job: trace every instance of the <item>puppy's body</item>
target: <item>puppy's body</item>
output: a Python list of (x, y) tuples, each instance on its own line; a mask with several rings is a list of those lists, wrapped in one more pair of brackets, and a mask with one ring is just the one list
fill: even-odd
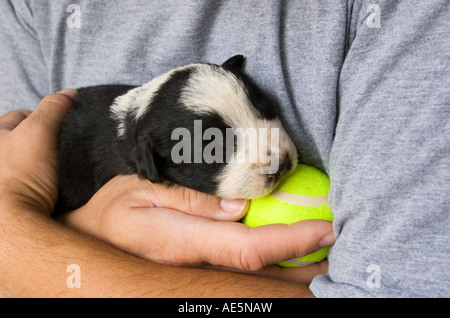
[(134, 87), (122, 85), (105, 85), (79, 89), (74, 107), (68, 114), (61, 128), (59, 143), (59, 167), (60, 197), (57, 208), (58, 211), (66, 211), (77, 208), (86, 203), (99, 188), (116, 175), (135, 173), (134, 165), (128, 164), (126, 154), (133, 151), (133, 146), (117, 139), (117, 125), (110, 115), (110, 106), (117, 97), (124, 94)]
[[(99, 188), (115, 176), (121, 174), (137, 174), (154, 182), (163, 182), (182, 185), (196, 190), (229, 198), (249, 198), (262, 196), (273, 190), (283, 173), (296, 165), (297, 155), (294, 146), (279, 121), (275, 106), (241, 71), (243, 56), (236, 56), (221, 65), (207, 64), (193, 64), (170, 71), (141, 86), (109, 85), (79, 88), (74, 107), (63, 122), (59, 140), (59, 165), (60, 195), (57, 211), (66, 211), (75, 209), (85, 204)], [(267, 136), (248, 142), (245, 149), (226, 151), (226, 141), (220, 143), (224, 150), (218, 160), (206, 163), (194, 160), (199, 151), (203, 151), (210, 141), (202, 139), (200, 146), (194, 137), (200, 121), (202, 135), (212, 128), (226, 137), (230, 128), (239, 135), (239, 130), (247, 128), (277, 130), (281, 142), (275, 147), (268, 143)], [(246, 153), (254, 147), (263, 148), (276, 157), (281, 166), (271, 174), (262, 174), (260, 170), (268, 162), (230, 162), (230, 159)], [(179, 141), (172, 135), (180, 127), (192, 133), (191, 141), (193, 146), (192, 160), (184, 162), (174, 162), (173, 151)]]

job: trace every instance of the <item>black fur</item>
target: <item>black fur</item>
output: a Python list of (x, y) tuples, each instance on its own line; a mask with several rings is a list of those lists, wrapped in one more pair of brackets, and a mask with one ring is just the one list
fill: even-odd
[(116, 97), (124, 94), (134, 87), (122, 85), (104, 85), (79, 89), (75, 103), (63, 122), (59, 137), (58, 148), (59, 163), (58, 170), (60, 190), (60, 194), (56, 209), (59, 212), (71, 210), (78, 208), (86, 203), (99, 188), (116, 175), (132, 173), (130, 158), (123, 156), (133, 150), (133, 146), (119, 141), (117, 137), (117, 125), (110, 117), (110, 107)]

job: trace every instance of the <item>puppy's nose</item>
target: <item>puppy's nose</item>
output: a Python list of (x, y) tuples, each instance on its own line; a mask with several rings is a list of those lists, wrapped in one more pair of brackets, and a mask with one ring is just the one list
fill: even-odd
[(277, 178), (278, 179), (282, 177), (288, 171), (292, 168), (292, 163), (289, 157), (287, 156), (285, 156), (281, 162), (275, 175)]

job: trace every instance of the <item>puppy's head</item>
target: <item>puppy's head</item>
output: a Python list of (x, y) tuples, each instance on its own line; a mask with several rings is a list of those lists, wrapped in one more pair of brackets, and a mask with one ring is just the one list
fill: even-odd
[(268, 194), (276, 187), (282, 176), (294, 168), (297, 163), (297, 153), (295, 147), (278, 118), (275, 104), (241, 71), (245, 59), (239, 55), (231, 58), (221, 65), (209, 64), (193, 64), (170, 71), (116, 99), (111, 108), (112, 118), (117, 122), (117, 133), (120, 140), (134, 145), (134, 150), (127, 159), (135, 172), (153, 182), (170, 182), (226, 198), (255, 198)]

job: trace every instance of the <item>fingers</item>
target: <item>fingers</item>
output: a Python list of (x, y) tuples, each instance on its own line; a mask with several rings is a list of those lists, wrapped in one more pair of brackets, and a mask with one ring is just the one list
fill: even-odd
[(151, 192), (148, 194), (157, 206), (177, 210), (195, 216), (199, 216), (221, 221), (235, 221), (241, 219), (245, 214), (248, 208), (248, 201), (244, 200), (226, 200), (213, 195), (204, 193), (180, 186), (170, 187), (158, 184), (151, 184)]
[[(116, 217), (107, 224), (117, 229), (112, 232), (125, 231), (124, 237), (133, 233), (132, 243), (128, 247), (142, 246), (147, 252), (138, 253), (154, 260), (160, 260), (158, 255), (166, 255), (162, 261), (178, 264), (194, 264), (205, 263), (252, 271), (260, 270), (268, 265), (309, 254), (323, 247), (334, 243), (334, 235), (331, 221), (311, 220), (294, 223), (290, 225), (276, 224), (250, 228), (239, 222), (214, 222), (226, 213), (222, 210), (220, 198), (181, 187), (167, 187), (131, 176), (121, 176), (113, 179), (109, 184), (120, 191), (112, 197), (120, 197), (119, 192), (124, 191), (125, 204), (131, 200), (128, 190), (133, 193), (133, 213), (124, 213), (124, 219), (118, 221)], [(113, 242), (119, 235), (113, 235), (109, 239)], [(138, 187), (138, 191), (132, 190), (133, 184)], [(236, 210), (246, 210), (241, 208), (236, 204)], [(153, 244), (156, 242), (165, 242), (161, 244)]]
[(31, 111), (25, 110), (16, 110), (9, 112), (1, 117), (0, 118), (0, 133), (3, 132), (9, 132), (14, 129), (25, 119), (31, 114)]
[(74, 97), (76, 96), (77, 91), (73, 89), (66, 89), (57, 93), (46, 95), (33, 112), (26, 110), (18, 110), (9, 112), (0, 118), (0, 132), (10, 132), (18, 127), (23, 121), (27, 131), (38, 131), (38, 134), (44, 132), (48, 133), (46, 137), (51, 136), (55, 137), (59, 130), (60, 124), (72, 106)]
[(94, 197), (104, 196), (121, 200), (124, 206), (129, 205), (140, 208), (164, 208), (179, 211), (189, 215), (203, 217), (214, 220), (227, 221), (236, 221), (242, 218), (245, 214), (248, 208), (248, 202), (245, 200), (223, 200), (216, 196), (200, 192), (180, 186), (169, 186), (162, 184), (155, 184), (146, 179), (139, 178), (137, 175), (121, 175), (113, 178), (98, 191)]
[[(77, 212), (73, 215), (83, 217), (85, 221), (79, 222), (77, 228), (92, 234), (129, 253), (158, 262), (180, 265), (191, 265), (208, 264), (250, 271), (256, 271), (272, 264), (311, 253), (323, 246), (324, 242), (332, 244), (333, 231), (331, 222), (320, 220), (311, 220), (299, 222), (289, 225), (277, 224), (251, 228), (239, 222), (218, 222), (213, 219), (191, 215), (181, 210), (209, 213), (220, 209), (220, 199), (200, 193), (189, 192), (180, 187), (169, 188), (153, 184), (136, 176), (119, 176), (114, 178), (97, 192), (85, 207), (86, 213)], [(158, 199), (148, 199), (153, 196)]]
[(303, 267), (299, 267), (283, 268), (276, 265), (270, 265), (260, 270), (256, 271), (249, 271), (237, 269), (229, 268), (222, 266), (217, 266), (205, 265), (202, 267), (207, 268), (231, 271), (241, 273), (252, 274), (294, 282), (300, 283), (306, 285), (310, 285), (314, 277), (318, 275), (328, 273), (328, 261), (326, 258), (325, 260), (309, 265)]
[[(309, 220), (294, 223), (290, 225), (276, 224), (257, 227), (251, 229), (242, 224), (236, 223), (210, 223), (209, 227), (198, 227), (196, 235), (198, 246), (198, 250), (205, 252), (204, 257), (204, 262), (214, 265), (223, 265), (235, 268), (253, 271), (259, 270), (268, 265), (277, 263), (291, 258), (304, 256), (313, 252), (322, 247), (321, 241), (326, 237), (330, 235), (333, 231), (331, 222), (320, 220)], [(327, 239), (329, 244), (331, 240)]]
[(274, 265), (266, 267), (259, 271), (253, 273), (260, 275), (289, 281), (293, 281), (308, 285), (311, 283), (313, 278), (319, 274), (323, 274), (328, 272), (328, 259), (323, 260), (323, 261), (303, 267), (295, 268), (283, 268)]
[(65, 95), (71, 98), (72, 99), (74, 99), (75, 98), (77, 94), (77, 90), (71, 88), (67, 88), (65, 89), (64, 89), (56, 93), (56, 94), (60, 94)]

